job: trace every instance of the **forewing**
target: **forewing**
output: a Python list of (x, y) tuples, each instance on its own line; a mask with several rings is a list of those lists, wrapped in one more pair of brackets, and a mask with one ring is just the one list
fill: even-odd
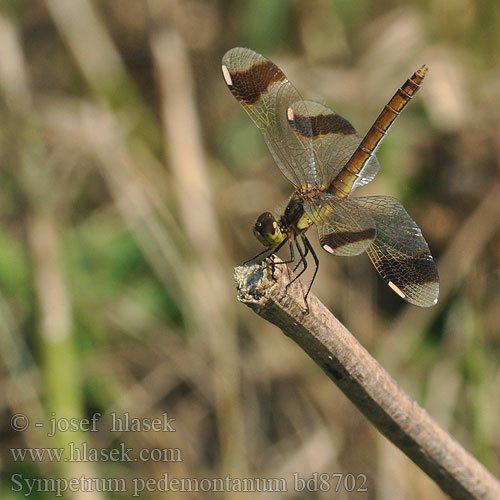
[[(310, 136), (313, 142), (313, 146), (316, 162), (317, 177), (320, 184), (326, 188), (347, 162), (363, 139), (356, 131), (350, 122), (327, 107), (319, 103), (307, 100), (292, 104), (291, 108), (293, 112), (288, 114), (290, 126), (299, 139)], [(372, 156), (360, 173), (354, 185), (353, 189), (369, 182), (375, 177), (380, 168), (377, 158)], [(301, 112), (304, 108), (304, 102), (307, 113), (305, 117)]]
[(372, 243), (376, 234), (375, 223), (368, 210), (356, 203), (355, 199), (345, 198), (339, 198), (330, 194), (324, 193), (315, 197), (313, 201), (304, 204), (305, 212), (315, 224), (317, 228), (321, 245), (323, 249), (332, 254), (340, 256), (347, 256), (358, 255), (367, 249)]
[(420, 229), (408, 214), (399, 201), (391, 197), (380, 196), (353, 198), (357, 203), (369, 211), (376, 225), (377, 234), (367, 253), (377, 271), (386, 283), (399, 295), (412, 304), (424, 307), (433, 305), (437, 302), (439, 291), (439, 280), (438, 273), (427, 243), (424, 238)]
[(314, 154), (312, 146), (310, 121), (305, 120), (303, 127), (306, 132), (304, 135), (295, 135), (289, 125), (287, 116), (291, 105), (295, 103), (295, 109), (303, 116), (309, 115), (304, 102), (295, 88), (276, 65), (261, 55), (247, 48), (233, 48), (226, 53), (222, 60), (222, 70), (225, 82), (232, 93), (261, 132), (276, 162), (283, 173), (296, 187), (310, 188), (318, 185)]

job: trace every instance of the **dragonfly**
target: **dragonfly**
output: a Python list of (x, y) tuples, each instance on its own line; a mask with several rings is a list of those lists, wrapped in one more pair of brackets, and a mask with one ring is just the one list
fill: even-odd
[(277, 65), (251, 49), (238, 47), (228, 51), (222, 58), (222, 73), (225, 83), (262, 135), (278, 167), (295, 188), (282, 215), (276, 217), (269, 211), (262, 213), (254, 224), (253, 231), (258, 240), (267, 248), (256, 257), (268, 252), (270, 256), (288, 243), (290, 251), (290, 262), (295, 262), (294, 245), (300, 258), (294, 272), (302, 262), (302, 268), (293, 281), (307, 269), (307, 257), (310, 253), (315, 263), (314, 272), (305, 296), (305, 302), (319, 268), (319, 260), (305, 232), (312, 226), (316, 227), (322, 249), (335, 256), (352, 256), (366, 252), (377, 272), (388, 286), (403, 299), (414, 305), (426, 307), (436, 304), (439, 293), (439, 277), (430, 249), (420, 229), (398, 200), (389, 196), (351, 196), (354, 190), (372, 181), (381, 168), (374, 152), (395, 119), (419, 89), (428, 69), (424, 64), (397, 90), (364, 137), (360, 136), (350, 122), (321, 103), (303, 99), (296, 89)]

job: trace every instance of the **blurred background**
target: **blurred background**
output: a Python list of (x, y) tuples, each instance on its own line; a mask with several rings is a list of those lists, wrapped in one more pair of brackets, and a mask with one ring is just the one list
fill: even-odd
[[(500, 474), (500, 134), (500, 3), (494, 0), (409, 1), (161, 0), (105, 2), (85, 0), (4, 0), (0, 7), (0, 328), (2, 498), (55, 498), (25, 480), (62, 477), (125, 478), (126, 492), (65, 493), (65, 498), (132, 498), (132, 482), (138, 478), (185, 477), (284, 477), (290, 491), (252, 494), (252, 498), (332, 498), (332, 493), (295, 493), (292, 473), (308, 478), (314, 473), (366, 474), (366, 493), (339, 489), (334, 498), (405, 499), (440, 499), (446, 496), (409, 459), (383, 438), (309, 358), (277, 329), (236, 301), (232, 269), (261, 250), (250, 229), (258, 213), (281, 207), (293, 189), (274, 164), (262, 138), (223, 83), (219, 61), (226, 50), (242, 44), (262, 53), (279, 65), (305, 98), (319, 100), (350, 120), (363, 135), (394, 92), (423, 62), (430, 68), (423, 87), (392, 128), (377, 153), (382, 171), (359, 195), (378, 194), (397, 196), (420, 226), (437, 261), (441, 282), (440, 303), (425, 310), (404, 303), (380, 280), (366, 256), (336, 259), (317, 249), (322, 263), (313, 291), (413, 398), (493, 473)], [(134, 462), (105, 460), (72, 462), (12, 456), (11, 448), (65, 448), (71, 443), (105, 450), (133, 448), (132, 458), (143, 448), (180, 450), (183, 461), (141, 460)], [(110, 432), (111, 413), (142, 419), (169, 415), (177, 432)], [(49, 438), (50, 418), (80, 420), (101, 413), (97, 432), (59, 432)], [(16, 433), (10, 422), (15, 413), (29, 418), (28, 429)], [(180, 493), (149, 491), (139, 498), (179, 498)], [(183, 498), (205, 498), (206, 492), (183, 492)], [(237, 493), (212, 493), (212, 498), (240, 498)]]

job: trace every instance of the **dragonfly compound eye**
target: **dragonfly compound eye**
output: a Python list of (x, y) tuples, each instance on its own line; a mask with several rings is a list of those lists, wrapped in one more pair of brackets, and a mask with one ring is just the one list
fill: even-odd
[(253, 227), (254, 236), (266, 247), (274, 247), (283, 241), (284, 236), (277, 221), (270, 212), (265, 212), (259, 216)]

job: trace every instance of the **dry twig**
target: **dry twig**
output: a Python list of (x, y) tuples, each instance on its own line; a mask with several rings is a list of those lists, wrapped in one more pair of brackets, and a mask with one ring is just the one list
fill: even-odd
[[(284, 265), (273, 265), (267, 268), (260, 265), (236, 267), (234, 277), (239, 294), (238, 298), (261, 316), (277, 326), (312, 358), (358, 408), (378, 429), (438, 484), (442, 490), (455, 499), (481, 499), (496, 500), (500, 498), (500, 483), (454, 439), (436, 424), (426, 411), (401, 390), (390, 376), (314, 295), (308, 295), (309, 313), (304, 312), (303, 290), (301, 284), (297, 282), (286, 288), (290, 280), (290, 272)], [(280, 262), (277, 257), (273, 257), (275, 263)]]

